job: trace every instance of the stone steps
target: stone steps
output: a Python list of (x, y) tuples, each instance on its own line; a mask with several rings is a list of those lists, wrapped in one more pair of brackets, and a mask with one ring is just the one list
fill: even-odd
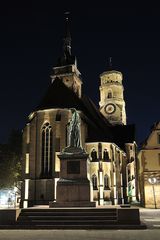
[(80, 219), (85, 220), (117, 220), (117, 217), (115, 216), (88, 216), (90, 215), (86, 216), (69, 216), (71, 215), (67, 216), (49, 216), (45, 215), (41, 216), (42, 215), (37, 216), (33, 216), (34, 215), (30, 216), (19, 216), (19, 221), (34, 220), (53, 220), (53, 219), (57, 221), (66, 220), (82, 220)]
[[(26, 209), (22, 209), (20, 214), (14, 227), (14, 228), (31, 229), (117, 229), (121, 228), (123, 229), (128, 228), (132, 229), (139, 228), (143, 228), (139, 222), (138, 214), (134, 221), (134, 215), (135, 210), (133, 209), (127, 210), (123, 210), (115, 208), (58, 208), (54, 208), (56, 209), (50, 208), (45, 209), (35, 208), (30, 208)], [(125, 211), (125, 215), (120, 212)]]
[(104, 209), (88, 208), (84, 208), (80, 209), (80, 208), (75, 209), (77, 208), (55, 209), (39, 209), (30, 208), (26, 209), (22, 209), (20, 214), (17, 220), (17, 224), (23, 226), (38, 226), (49, 227), (58, 228), (63, 226), (67, 226), (64, 228), (71, 228), (71, 225), (74, 229), (77, 225), (77, 228), (85, 227), (86, 228), (93, 226), (95, 229), (96, 225), (98, 228), (101, 224), (103, 226), (117, 224), (117, 214), (116, 209)]

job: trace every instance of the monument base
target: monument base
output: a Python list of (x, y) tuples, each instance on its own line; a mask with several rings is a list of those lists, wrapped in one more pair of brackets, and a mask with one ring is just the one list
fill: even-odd
[(50, 202), (49, 207), (53, 207), (57, 208), (64, 207), (96, 207), (96, 202), (93, 202), (93, 190), (91, 181), (88, 178), (88, 173), (90, 169), (88, 157), (88, 155), (83, 148), (74, 146), (69, 146), (62, 150), (62, 151), (58, 156), (60, 160), (60, 178), (57, 182), (56, 193), (56, 201)]
[(57, 183), (57, 201), (50, 202), (49, 207), (58, 207), (56, 208), (63, 207), (96, 207), (96, 202), (90, 201), (90, 181), (87, 179), (63, 179), (61, 177)]

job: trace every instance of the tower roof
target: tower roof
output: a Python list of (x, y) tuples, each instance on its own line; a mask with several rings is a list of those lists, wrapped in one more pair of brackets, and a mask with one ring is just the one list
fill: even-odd
[(107, 61), (107, 64), (106, 69), (101, 75), (113, 73), (120, 74), (122, 75), (123, 74), (119, 71), (115, 70), (115, 66), (113, 66), (113, 60), (112, 59), (114, 58), (110, 57), (109, 57)]
[(61, 56), (58, 60), (57, 66), (64, 66), (72, 64), (76, 64), (76, 57), (72, 55), (71, 50), (72, 47), (71, 42), (72, 42), (70, 30), (70, 14), (69, 12), (65, 12), (65, 24), (64, 22), (65, 27), (63, 41), (63, 51), (62, 58)]
[(65, 12), (65, 32), (63, 42), (63, 52), (65, 56), (70, 55), (71, 55), (71, 38), (70, 27), (69, 12)]

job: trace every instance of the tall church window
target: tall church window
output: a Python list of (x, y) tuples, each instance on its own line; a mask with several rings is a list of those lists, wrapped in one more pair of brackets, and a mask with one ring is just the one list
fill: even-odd
[(109, 190), (110, 189), (109, 186), (109, 178), (107, 174), (104, 176), (104, 188), (105, 190)]
[(97, 178), (96, 174), (93, 174), (92, 177), (93, 190), (97, 190), (98, 189), (97, 186)]
[(51, 175), (52, 167), (52, 129), (49, 123), (48, 122), (44, 124), (42, 128), (42, 145), (41, 162), (41, 176), (44, 177), (49, 177)]

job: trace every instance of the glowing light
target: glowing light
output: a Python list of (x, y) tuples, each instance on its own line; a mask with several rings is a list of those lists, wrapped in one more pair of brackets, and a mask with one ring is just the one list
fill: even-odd
[(103, 177), (102, 172), (99, 172), (99, 183), (100, 187), (99, 185), (100, 197), (100, 205), (103, 205), (104, 204), (103, 193)]
[(29, 174), (29, 153), (26, 153), (25, 166), (25, 173), (28, 174)]
[(149, 177), (148, 180), (149, 183), (152, 184), (156, 184), (157, 180), (155, 177)]
[(28, 117), (29, 117), (29, 120), (32, 120), (35, 114), (33, 111)]
[(29, 179), (25, 179), (25, 199), (28, 199), (29, 191)]
[(26, 141), (28, 145), (30, 141), (30, 124), (28, 122), (27, 127), (26, 139), (27, 137)]
[(23, 208), (27, 208), (28, 206), (28, 201), (24, 201), (23, 204)]

